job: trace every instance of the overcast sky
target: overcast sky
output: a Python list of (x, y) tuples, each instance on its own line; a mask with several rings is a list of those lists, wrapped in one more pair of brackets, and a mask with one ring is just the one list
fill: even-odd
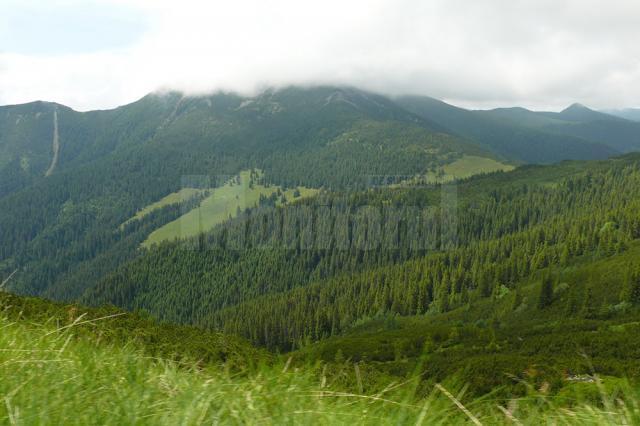
[(38, 99), (56, 101), (80, 110), (108, 108), (130, 102), (149, 92), (167, 87), (198, 94), (218, 89), (238, 91), (249, 94), (268, 86), (295, 84), (347, 84), (387, 94), (423, 94), (443, 99), (458, 105), (477, 108), (520, 105), (536, 109), (558, 110), (575, 101), (597, 108), (640, 106), (640, 0), (325, 0), (319, 1), (291, 0), (174, 1), (154, 0), (0, 0), (0, 104), (21, 103)]

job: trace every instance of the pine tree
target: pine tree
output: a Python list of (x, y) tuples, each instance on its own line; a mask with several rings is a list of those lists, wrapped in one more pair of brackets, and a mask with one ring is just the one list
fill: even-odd
[(621, 301), (629, 303), (633, 305), (640, 305), (640, 272), (637, 267), (635, 268), (629, 268), (625, 276), (625, 279), (621, 296)]
[(485, 272), (484, 274), (483, 272), (480, 279), (479, 290), (482, 297), (488, 297), (491, 295), (492, 291), (490, 280)]
[(569, 262), (570, 256), (571, 255), (567, 244), (565, 244), (563, 248), (562, 252), (560, 256), (560, 265), (563, 266), (567, 266)]
[(577, 313), (579, 307), (578, 298), (578, 293), (574, 285), (572, 285), (569, 290), (567, 299), (566, 310), (565, 310), (567, 315), (572, 315)]
[(540, 309), (544, 309), (552, 304), (553, 300), (553, 282), (550, 276), (546, 276), (542, 281), (539, 299), (538, 308)]
[(516, 310), (520, 307), (523, 302), (522, 294), (518, 288), (517, 287), (514, 293), (514, 297), (512, 306), (512, 310), (515, 311)]
[(582, 315), (586, 318), (593, 318), (595, 315), (595, 304), (593, 292), (592, 288), (588, 286), (586, 293), (582, 309)]

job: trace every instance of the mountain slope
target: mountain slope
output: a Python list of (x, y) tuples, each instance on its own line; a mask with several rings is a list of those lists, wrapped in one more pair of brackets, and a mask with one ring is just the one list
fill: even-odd
[[(506, 157), (526, 161), (556, 161), (563, 158), (601, 158), (617, 151), (573, 136), (566, 136), (520, 124), (514, 125), (484, 113), (462, 110), (428, 98), (406, 98), (396, 101), (352, 88), (331, 87), (293, 88), (266, 91), (250, 99), (229, 92), (193, 97), (174, 92), (153, 94), (114, 110), (79, 113), (60, 106), (39, 103), (8, 108), (2, 130), (6, 181), (11, 183), (0, 198), (0, 273), (18, 271), (11, 284), (15, 292), (74, 300), (120, 266), (140, 256), (139, 246), (154, 230), (194, 209), (200, 198), (170, 204), (137, 221), (127, 222), (139, 211), (196, 182), (206, 182), (205, 189), (220, 186), (243, 170), (259, 169), (265, 172), (260, 183), (280, 185), (283, 189), (301, 187), (334, 191), (362, 190), (383, 182), (397, 184), (442, 180), (449, 171), (458, 170), (462, 177), (485, 171), (486, 164), (496, 165), (492, 170), (509, 167), (494, 161)], [(57, 115), (59, 153), (54, 163), (54, 119)], [(28, 174), (20, 166), (20, 156), (28, 155), (33, 167)], [(582, 130), (597, 122), (573, 123)], [(446, 133), (451, 126), (463, 137)], [(14, 110), (23, 112), (22, 124)], [(52, 164), (56, 164), (49, 177), (45, 175)], [(537, 113), (538, 121), (551, 118)], [(614, 119), (626, 126), (629, 121)], [(479, 159), (475, 170), (473, 158)]]
[(635, 122), (592, 110), (580, 104), (575, 104), (558, 113), (530, 111), (522, 108), (499, 109), (479, 112), (487, 117), (491, 117), (517, 125), (524, 125), (532, 129), (558, 135), (580, 138), (597, 144), (604, 145), (619, 152), (625, 153), (640, 150), (640, 123)]
[[(630, 267), (636, 267), (640, 246), (637, 241), (625, 252), (599, 258), (584, 256), (562, 265), (551, 265), (514, 286), (505, 286), (491, 298), (473, 299), (463, 307), (446, 312), (427, 315), (402, 316), (389, 314), (370, 317), (349, 328), (343, 333), (302, 348), (294, 356), (303, 360), (333, 361), (338, 353), (345, 358), (367, 363), (372, 370), (406, 372), (416, 368), (420, 358), (424, 359), (424, 376), (433, 382), (457, 375), (466, 379), (470, 391), (482, 394), (493, 391), (495, 395), (507, 389), (515, 390), (518, 380), (552, 383), (556, 390), (572, 386), (570, 378), (587, 377), (594, 374), (640, 379), (640, 371), (635, 363), (638, 352), (637, 333), (640, 305), (620, 301), (619, 294), (623, 293)], [(542, 282), (550, 276), (553, 290), (547, 306), (540, 307)], [(613, 382), (613, 378), (604, 381)]]
[[(394, 376), (373, 370), (369, 363), (344, 361), (317, 364), (320, 368), (283, 360), (252, 366), (261, 359), (254, 351), (247, 351), (249, 365), (230, 366), (237, 357), (217, 358), (228, 353), (226, 347), (212, 358), (194, 360), (183, 352), (215, 353), (217, 346), (206, 339), (209, 333), (189, 329), (189, 339), (170, 334), (171, 327), (158, 326), (144, 319), (133, 329), (109, 327), (121, 317), (83, 319), (77, 315), (87, 308), (54, 306), (44, 301), (4, 298), (0, 293), (0, 375), (0, 390), (5, 396), (0, 409), (0, 422), (8, 424), (36, 424), (49, 423), (71, 425), (104, 424), (173, 425), (177, 423), (228, 423), (253, 424), (259, 417), (261, 424), (343, 424), (356, 418), (361, 425), (422, 424), (427, 417), (431, 424), (467, 423), (470, 415), (481, 424), (512, 424), (514, 419), (527, 424), (545, 421), (567, 424), (635, 424), (638, 414), (626, 407), (639, 404), (636, 385), (608, 376), (597, 386), (593, 383), (570, 383), (558, 390), (556, 382), (525, 394), (474, 398), (451, 378), (434, 385), (424, 382), (417, 373), (391, 385)], [(7, 301), (14, 305), (42, 308), (43, 313), (15, 315), (15, 310), (6, 313)], [(172, 359), (157, 356), (167, 354), (159, 343), (151, 341), (155, 337), (168, 342), (179, 352), (170, 352)], [(544, 385), (545, 375), (528, 376), (525, 383), (533, 388)], [(151, 345), (162, 349), (155, 351), (138, 343), (148, 336)], [(600, 402), (624, 398), (624, 406)], [(119, 339), (112, 340), (109, 331), (118, 330)], [(509, 416), (505, 416), (505, 405), (510, 408)], [(429, 363), (430, 374), (436, 364)], [(403, 322), (398, 332), (405, 332)]]
[(634, 108), (629, 108), (625, 109), (603, 110), (604, 113), (620, 117), (629, 120), (636, 121), (640, 121), (640, 109)]
[(0, 198), (25, 187), (42, 181), (53, 164), (56, 164), (49, 174), (59, 173), (99, 161), (118, 148), (131, 147), (147, 140), (153, 136), (156, 129), (170, 112), (172, 107), (167, 101), (148, 96), (135, 103), (107, 111), (96, 111), (81, 113), (59, 104), (40, 102), (19, 105), (0, 107), (0, 174), (4, 179), (0, 180)]
[(636, 155), (596, 163), (566, 163), (556, 166), (520, 168), (514, 171), (473, 178), (457, 185), (457, 202), (450, 206), (441, 188), (397, 188), (353, 194), (347, 198), (329, 194), (322, 198), (282, 208), (254, 210), (194, 242), (192, 251), (177, 243), (162, 245), (119, 269), (85, 294), (84, 301), (93, 304), (112, 303), (127, 309), (145, 309), (166, 320), (216, 327), (241, 334), (259, 344), (288, 349), (307, 339), (316, 340), (340, 332), (358, 320), (381, 313), (408, 315), (430, 312), (445, 312), (474, 298), (489, 297), (503, 284), (510, 288), (539, 269), (583, 254), (615, 253), (640, 236), (636, 210), (640, 204), (638, 188), (640, 157)]
[(28, 184), (35, 176), (43, 176), (49, 165), (51, 157), (54, 124), (53, 115), (56, 105), (38, 102), (24, 105), (0, 107), (0, 197), (16, 190)]
[[(32, 295), (45, 294), (55, 298), (74, 298), (122, 263), (137, 257), (139, 246), (154, 229), (178, 218), (193, 201), (170, 205), (141, 220), (121, 228), (135, 213), (177, 191), (194, 180), (207, 181), (206, 188), (222, 185), (241, 171), (256, 168), (264, 171), (263, 181), (290, 187), (301, 186), (341, 190), (367, 187), (375, 176), (396, 176), (397, 180), (418, 175), (435, 175), (464, 156), (493, 157), (489, 152), (468, 141), (443, 133), (440, 126), (410, 113), (386, 98), (349, 88), (320, 87), (307, 89), (293, 88), (265, 92), (253, 98), (224, 93), (189, 98), (178, 93), (151, 94), (134, 103), (113, 110), (79, 113), (60, 106), (48, 106), (46, 123), (41, 126), (42, 139), (25, 138), (40, 148), (36, 172), (8, 191), (0, 200), (0, 271), (19, 270), (12, 284), (15, 291)], [(53, 117), (57, 107), (59, 155), (50, 177), (45, 175), (53, 160)], [(14, 137), (4, 145), (12, 149), (7, 161), (15, 169), (21, 143)], [(15, 126), (12, 114), (8, 127)], [(473, 166), (465, 172), (473, 174)]]
[(600, 112), (591, 109), (586, 106), (579, 103), (574, 103), (557, 114), (553, 113), (546, 113), (553, 117), (558, 117), (563, 120), (577, 122), (600, 121), (613, 121), (622, 122), (622, 120), (616, 117)]
[(619, 152), (602, 144), (574, 135), (563, 135), (534, 128), (519, 120), (506, 120), (498, 116), (494, 118), (481, 111), (471, 111), (449, 105), (441, 101), (426, 97), (400, 97), (396, 101), (408, 110), (420, 116), (434, 120), (454, 133), (478, 142), (484, 147), (501, 156), (527, 163), (550, 163), (568, 159), (599, 159), (606, 158)]
[(389, 188), (357, 193), (346, 199), (328, 194), (319, 201), (248, 213), (200, 239), (187, 250), (183, 244), (163, 244), (121, 268), (84, 294), (84, 302), (95, 304), (113, 303), (128, 309), (145, 309), (162, 320), (188, 323), (243, 336), (256, 344), (281, 352), (294, 350), (293, 356), (302, 366), (319, 361), (330, 363), (357, 362), (368, 384), (411, 379), (418, 370), (426, 386), (456, 377), (469, 384), (468, 393), (509, 398), (528, 393), (523, 383), (555, 393), (571, 392), (573, 382), (594, 373), (606, 375), (605, 383), (616, 383), (620, 376), (639, 381), (638, 355), (636, 333), (640, 316), (640, 264), (636, 261), (640, 248), (640, 155), (636, 154), (598, 162), (567, 162), (552, 166), (525, 166), (514, 171), (471, 178), (457, 184), (457, 205), (448, 206), (441, 188)]

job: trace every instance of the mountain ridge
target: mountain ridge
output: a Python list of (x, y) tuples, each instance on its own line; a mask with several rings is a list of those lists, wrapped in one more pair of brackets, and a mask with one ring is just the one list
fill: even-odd
[(396, 100), (409, 110), (422, 116), (431, 117), (442, 124), (454, 133), (476, 141), (497, 155), (524, 163), (551, 163), (567, 159), (600, 159), (620, 153), (620, 151), (598, 142), (572, 135), (560, 135), (555, 132), (548, 132), (541, 128), (534, 128), (525, 122), (513, 119), (505, 120), (503, 112), (534, 115), (540, 121), (540, 114), (523, 109), (506, 109), (490, 111), (472, 111), (450, 105), (433, 98), (423, 97), (403, 97)]
[[(371, 176), (395, 178), (399, 183), (443, 175), (447, 167), (464, 158), (484, 157), (506, 164), (554, 162), (566, 159), (599, 159), (619, 154), (622, 150), (578, 136), (558, 133), (585, 132), (592, 126), (607, 133), (612, 127), (589, 123), (577, 128), (560, 121), (559, 130), (547, 131), (546, 115), (521, 109), (505, 111), (501, 114), (523, 114), (536, 120), (512, 123), (496, 112), (467, 111), (431, 98), (390, 98), (352, 88), (321, 86), (309, 88), (290, 87), (265, 91), (251, 99), (231, 92), (192, 97), (176, 92), (147, 95), (133, 103), (110, 110), (79, 113), (55, 104), (37, 102), (0, 111), (0, 269), (21, 270), (14, 280), (15, 288), (27, 294), (54, 294), (58, 297), (77, 297), (87, 285), (107, 275), (116, 266), (137, 256), (137, 249), (152, 230), (177, 219), (188, 202), (166, 206), (144, 220), (114, 234), (117, 229), (140, 210), (183, 188), (186, 176), (206, 177), (209, 189), (220, 186), (243, 170), (259, 169), (265, 172), (260, 183), (289, 188), (303, 187), (336, 191), (366, 190), (371, 184)], [(44, 177), (53, 162), (54, 109), (58, 111), (59, 155), (49, 176)], [(625, 121), (616, 144), (635, 134), (636, 127)], [(465, 161), (463, 176), (474, 175), (473, 161)], [(17, 121), (16, 109), (30, 113)]]
[[(443, 167), (467, 155), (494, 158), (491, 153), (470, 141), (440, 132), (441, 128), (417, 117), (386, 98), (353, 90), (320, 87), (302, 90), (295, 88), (265, 93), (251, 100), (232, 94), (219, 94), (208, 97), (185, 97), (178, 93), (145, 96), (136, 102), (113, 110), (80, 113), (58, 108), (59, 157), (51, 176), (44, 176), (51, 163), (54, 122), (52, 112), (39, 124), (40, 138), (28, 138), (40, 148), (39, 167), (30, 174), (19, 172), (21, 156), (36, 155), (24, 148), (20, 138), (0, 137), (0, 148), (11, 147), (6, 154), (7, 166), (0, 170), (16, 180), (0, 196), (0, 268), (21, 268), (13, 283), (16, 290), (28, 294), (40, 294), (61, 285), (68, 290), (52, 293), (61, 298), (77, 296), (91, 282), (107, 273), (115, 266), (136, 256), (138, 248), (152, 230), (179, 217), (180, 210), (190, 203), (169, 206), (119, 232), (113, 233), (139, 210), (181, 189), (187, 176), (199, 176), (209, 181), (207, 187), (220, 186), (243, 170), (263, 169), (265, 182), (291, 188), (301, 186), (339, 190), (367, 187), (371, 176), (412, 176), (438, 173)], [(15, 120), (0, 129), (0, 135), (10, 135), (15, 126)]]

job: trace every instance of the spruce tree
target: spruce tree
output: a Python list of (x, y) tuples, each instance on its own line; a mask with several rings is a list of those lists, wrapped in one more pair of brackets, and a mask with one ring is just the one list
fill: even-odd
[(518, 309), (522, 304), (523, 302), (523, 298), (521, 293), (519, 289), (517, 287), (514, 293), (514, 297), (512, 306), (512, 310), (514, 311)]
[(540, 309), (544, 309), (552, 304), (553, 300), (553, 282), (550, 276), (546, 276), (542, 281), (539, 299), (538, 308)]
[(577, 290), (573, 284), (569, 290), (566, 307), (566, 315), (572, 315), (577, 313), (579, 307), (578, 294)]
[(582, 309), (582, 315), (586, 318), (593, 318), (595, 315), (595, 304), (593, 292), (592, 288), (588, 286), (586, 293)]
[(629, 303), (633, 305), (640, 305), (640, 272), (637, 267), (633, 268), (629, 268), (625, 276), (625, 279), (621, 296), (621, 301)]

